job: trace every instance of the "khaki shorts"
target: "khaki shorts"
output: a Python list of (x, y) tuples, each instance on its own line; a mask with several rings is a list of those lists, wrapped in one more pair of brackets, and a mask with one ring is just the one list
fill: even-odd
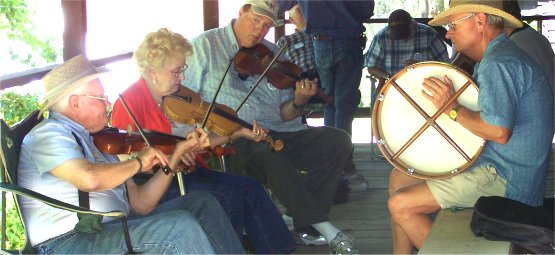
[(473, 207), (480, 196), (504, 196), (506, 187), (506, 180), (497, 174), (495, 167), (490, 164), (484, 164), (467, 170), (453, 177), (439, 180), (427, 180), (426, 183), (431, 191), (436, 200), (442, 209), (450, 208), (454, 206), (459, 207)]

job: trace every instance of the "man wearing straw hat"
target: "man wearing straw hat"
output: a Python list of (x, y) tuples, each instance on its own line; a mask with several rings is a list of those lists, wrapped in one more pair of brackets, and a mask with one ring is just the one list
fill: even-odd
[[(449, 29), (446, 37), (451, 39), (456, 49), (476, 61), (473, 78), (479, 87), (478, 106), (481, 111), (473, 111), (460, 105), (455, 100), (443, 113), (470, 131), (486, 140), (485, 147), (475, 163), (462, 173), (453, 177), (441, 180), (418, 180), (394, 170), (390, 177), (390, 196), (388, 204), (392, 222), (393, 246), (393, 253), (412, 253), (414, 248), (419, 249), (428, 235), (432, 222), (429, 215), (442, 208), (459, 207), (473, 207), (479, 196), (502, 196), (534, 206), (542, 205), (551, 144), (553, 136), (553, 96), (546, 78), (537, 64), (510, 40), (503, 31), (504, 27), (517, 28), (522, 26), (521, 22), (502, 10), (502, 0), (451, 0), (449, 8), (430, 21), (430, 26), (447, 25)], [(442, 79), (432, 78), (424, 79), (422, 86), (424, 97), (428, 98), (438, 109), (443, 106), (454, 93), (452, 83), (447, 76)], [(424, 90), (429, 91), (429, 96)]]
[[(19, 185), (74, 205), (79, 205), (78, 189), (88, 193), (90, 209), (98, 211), (110, 211), (119, 210), (127, 213), (131, 241), (136, 253), (243, 253), (242, 248), (225, 213), (216, 200), (208, 193), (194, 192), (158, 205), (160, 199), (172, 181), (172, 175), (165, 175), (161, 170), (144, 185), (138, 186), (131, 177), (137, 173), (149, 171), (157, 164), (168, 165), (174, 170), (184, 153), (201, 149), (208, 144), (207, 134), (200, 130), (176, 145), (174, 153), (168, 158), (155, 148), (146, 148), (133, 158), (120, 162), (117, 156), (102, 153), (96, 148), (90, 135), (103, 129), (108, 122), (106, 108), (111, 105), (98, 78), (100, 74), (84, 56), (80, 55), (55, 68), (42, 79), (46, 92), (46, 101), (41, 111), (50, 110), (50, 117), (33, 128), (23, 141), (18, 171)], [(104, 218), (103, 223), (81, 225), (76, 214), (55, 208), (24, 197), (21, 200), (23, 218), (29, 230), (29, 240), (37, 253), (117, 254), (127, 251), (121, 225), (112, 218)], [(91, 227), (83, 232), (83, 226)]]

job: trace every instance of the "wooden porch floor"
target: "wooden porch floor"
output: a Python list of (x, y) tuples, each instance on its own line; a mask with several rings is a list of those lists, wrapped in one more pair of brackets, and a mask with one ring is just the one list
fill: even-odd
[[(372, 159), (370, 153), (370, 144), (355, 144), (354, 160), (357, 166), (358, 173), (364, 176), (369, 183), (370, 189), (363, 192), (351, 193), (348, 203), (334, 206), (330, 215), (330, 219), (332, 223), (345, 232), (354, 237), (361, 254), (392, 254), (392, 241), (389, 220), (389, 215), (386, 204), (388, 195), (387, 190), (388, 178), (392, 167), (387, 160), (378, 158)], [(328, 246), (301, 246), (293, 253), (298, 254), (329, 254), (329, 250)], [(550, 169), (548, 175), (546, 189), (546, 196), (554, 196), (554, 185), (553, 148), (552, 150)]]

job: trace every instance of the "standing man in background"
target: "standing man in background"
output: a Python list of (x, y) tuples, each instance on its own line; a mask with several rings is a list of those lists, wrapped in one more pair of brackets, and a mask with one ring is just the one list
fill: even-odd
[[(318, 75), (316, 68), (315, 53), (313, 44), (314, 40), (312, 35), (306, 33), (306, 21), (299, 4), (296, 4), (293, 8), (289, 10), (289, 21), (295, 25), (295, 33), (281, 37), (277, 42), (277, 46), (282, 48), (287, 42), (288, 46), (284, 53), (290, 61), (299, 66), (304, 73), (310, 73)], [(345, 168), (343, 172), (343, 179), (340, 183), (334, 201), (336, 203), (347, 202), (349, 191), (358, 192), (367, 190), (369, 187), (368, 183), (362, 175), (356, 173), (355, 165), (351, 154), (348, 160)], [(321, 101), (325, 105), (333, 104), (333, 97), (329, 95), (324, 96), (318, 94), (308, 102), (317, 101)], [(349, 185), (343, 185), (344, 183)]]
[[(366, 41), (364, 30), (363, 21), (369, 19), (374, 13), (374, 0), (366, 0), (324, 1), (294, 0), (278, 0), (280, 7), (279, 11), (281, 15), (298, 3), (306, 23), (305, 33), (312, 35), (316, 68), (320, 78), (320, 83), (326, 94), (333, 96), (334, 105), (324, 105), (324, 125), (344, 130), (352, 136), (352, 123), (361, 97), (359, 87), (362, 75), (363, 61), (363, 51)], [(344, 170), (346, 176), (356, 176), (356, 167), (351, 156)], [(366, 190), (368, 186), (362, 177)]]
[(306, 33), (310, 34), (314, 40), (313, 44), (315, 53), (316, 68), (319, 74), (321, 84), (326, 93), (334, 97), (334, 105), (329, 105), (324, 108), (325, 125), (345, 130), (352, 135), (352, 122), (360, 100), (360, 93), (358, 89), (361, 80), (363, 64), (363, 49), (365, 45), (365, 41), (363, 21), (373, 16), (374, 0), (332, 1), (311, 1), (305, 0), (301, 1), (279, 0), (281, 14), (298, 3), (305, 18), (306, 24)]

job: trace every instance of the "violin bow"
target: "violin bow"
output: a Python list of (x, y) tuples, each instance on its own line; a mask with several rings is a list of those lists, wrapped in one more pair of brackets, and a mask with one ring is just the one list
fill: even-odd
[(201, 128), (205, 129), (204, 128), (212, 111), (213, 110), (216, 99), (219, 93), (225, 78), (230, 69), (231, 65), (233, 62), (233, 58), (230, 60), (225, 72), (222, 77), (219, 84), (217, 89), (215, 93), (207, 111), (203, 120)]
[(288, 46), (288, 44), (286, 41), (283, 47), (282, 47), (278, 53), (279, 54), (276, 54), (272, 60), (268, 65), (264, 71), (260, 76), (259, 78), (244, 99), (239, 105), (235, 112), (239, 113), (238, 112), (241, 108), (246, 102), (247, 100), (257, 87), (266, 74), (279, 57), (284, 51)]
[[(118, 94), (118, 96), (123, 105), (125, 110), (126, 110), (140, 134), (143, 138), (146, 144), (150, 147), (152, 147), (143, 130), (132, 113), (131, 112), (121, 94)], [(176, 172), (180, 193), (182, 196), (185, 195), (185, 191), (182, 173), (180, 172)], [(167, 175), (170, 173), (176, 173), (167, 165), (162, 167), (163, 172)]]

